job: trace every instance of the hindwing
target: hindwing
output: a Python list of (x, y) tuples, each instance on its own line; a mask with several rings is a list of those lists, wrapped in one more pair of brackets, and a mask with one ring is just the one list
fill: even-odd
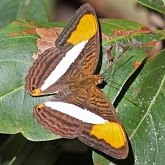
[(88, 145), (105, 153), (113, 157), (118, 158), (125, 158), (128, 154), (128, 147), (126, 134), (120, 121), (118, 118), (114, 108), (105, 95), (95, 84), (90, 84), (86, 85), (86, 81), (93, 78), (88, 78), (74, 84), (74, 86), (71, 85), (66, 89), (60, 92), (56, 95), (52, 101), (48, 101), (35, 107), (33, 111), (34, 115), (40, 124), (49, 129), (60, 136), (72, 139), (76, 137)]

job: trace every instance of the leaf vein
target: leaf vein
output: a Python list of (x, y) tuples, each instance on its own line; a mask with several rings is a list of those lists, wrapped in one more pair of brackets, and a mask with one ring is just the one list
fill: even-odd
[(151, 122), (153, 126), (155, 138), (156, 152), (156, 154), (154, 158), (156, 163), (156, 159), (158, 154), (158, 141), (156, 131), (155, 124), (151, 114), (148, 116), (150, 116)]
[(30, 64), (17, 60), (11, 59), (7, 59), (3, 60), (0, 60), (0, 62), (7, 62), (5, 61), (10, 62), (15, 62), (20, 63), (31, 66)]
[(165, 76), (164, 76), (158, 89), (156, 93), (156, 94), (151, 101), (151, 102), (146, 112), (141, 120), (135, 129), (132, 133), (129, 138), (131, 139), (134, 135), (138, 129), (141, 125), (144, 120), (150, 111), (156, 99), (161, 91), (161, 89), (163, 85), (165, 80)]
[(24, 84), (23, 86), (20, 86), (20, 87), (13, 90), (4, 95), (3, 94), (0, 98), (1, 102), (2, 105), (2, 99), (3, 99), (9, 95), (14, 93), (23, 88), (24, 88)]

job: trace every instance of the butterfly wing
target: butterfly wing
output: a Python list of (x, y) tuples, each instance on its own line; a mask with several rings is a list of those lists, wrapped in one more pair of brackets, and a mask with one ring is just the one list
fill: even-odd
[(128, 147), (126, 135), (122, 125), (118, 118), (113, 106), (108, 100), (102, 91), (100, 90), (94, 85), (89, 84), (87, 88), (83, 86), (87, 85), (81, 82), (79, 83), (84, 85), (77, 88), (76, 86), (67, 90), (59, 92), (52, 101), (48, 101), (43, 104), (40, 104), (33, 110), (35, 118), (39, 121), (38, 122), (48, 129), (59, 135), (63, 136), (61, 137), (73, 138), (77, 137), (86, 144), (90, 146), (103, 152), (108, 155), (119, 159), (126, 158), (128, 154)]
[(122, 124), (118, 118), (115, 109), (111, 103), (105, 95), (101, 90), (94, 86), (93, 86), (92, 90), (91, 88), (90, 96), (87, 97), (86, 106), (86, 108), (99, 116), (101, 116), (107, 122), (101, 123), (94, 123), (90, 126), (84, 123), (84, 127), (79, 139), (88, 145), (103, 152), (112, 157), (119, 159), (123, 159), (127, 157), (128, 155), (128, 144), (126, 135), (123, 127)]
[(47, 50), (42, 54), (38, 58), (34, 63), (29, 72), (26, 78), (26, 88), (31, 95), (36, 96), (45, 94), (56, 93), (61, 89), (65, 88), (68, 84), (72, 83), (78, 79), (80, 80), (85, 76), (93, 73), (97, 65), (98, 60), (99, 56), (99, 50), (100, 46), (99, 41), (99, 35), (97, 18), (94, 10), (91, 5), (85, 4), (79, 9), (71, 19), (59, 36), (55, 44), (56, 48), (51, 48)]

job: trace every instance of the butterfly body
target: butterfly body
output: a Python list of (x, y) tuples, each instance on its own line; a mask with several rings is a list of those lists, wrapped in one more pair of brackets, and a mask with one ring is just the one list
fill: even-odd
[(103, 83), (103, 76), (99, 74), (94, 76), (94, 74), (99, 58), (99, 51), (100, 47), (99, 36), (99, 31), (96, 14), (91, 5), (85, 4), (79, 9), (61, 33), (56, 41), (55, 48), (51, 48), (47, 50), (35, 61), (26, 78), (26, 88), (31, 95), (36, 96), (57, 93), (51, 100), (40, 104), (34, 107), (33, 112), (34, 116), (41, 125), (62, 137), (73, 139), (77, 137), (86, 144), (105, 153), (110, 156), (121, 159), (127, 157), (128, 153), (128, 145), (126, 136), (122, 125), (116, 114), (115, 109), (111, 103), (105, 95), (96, 85)]

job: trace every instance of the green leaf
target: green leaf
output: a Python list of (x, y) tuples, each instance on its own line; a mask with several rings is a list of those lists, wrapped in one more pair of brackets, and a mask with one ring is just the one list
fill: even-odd
[[(43, 136), (42, 133), (44, 134), (44, 139), (47, 135), (48, 140), (57, 137), (39, 125), (33, 117), (32, 113), (33, 105), (39, 103), (45, 99), (37, 97), (33, 98), (27, 94), (24, 88), (25, 81), (25, 77), (33, 61), (32, 57), (33, 53), (37, 52), (36, 41), (39, 36), (35, 32), (34, 26), (38, 26), (36, 24), (24, 21), (18, 21), (14, 22), (6, 27), (1, 29), (0, 34), (0, 48), (1, 46), (0, 53), (0, 80), (1, 78), (0, 85), (0, 132), (5, 133), (15, 133), (22, 132), (27, 139), (36, 140), (41, 140)], [(41, 135), (39, 130), (43, 130), (42, 131)]]
[[(115, 102), (115, 100), (119, 93), (119, 88), (121, 88), (131, 75), (135, 72), (136, 68), (136, 63), (142, 63), (142, 62), (152, 49), (155, 43), (155, 41), (160, 39), (161, 35), (153, 33), (151, 30), (144, 26), (134, 22), (123, 20), (113, 20), (109, 21), (103, 20), (102, 22), (101, 20), (102, 26), (102, 31), (106, 37), (104, 37), (102, 42), (103, 52), (103, 65), (101, 73), (109, 80), (106, 80), (107, 84), (106, 88), (104, 90), (107, 95), (111, 100), (113, 102)], [(114, 63), (110, 68), (107, 64), (107, 58), (105, 50), (106, 50), (108, 45), (113, 45), (114, 47), (113, 54), (115, 57)], [(123, 54), (122, 53), (124, 47), (128, 47), (127, 48)]]
[[(120, 117), (128, 135), (133, 151), (130, 150), (131, 153), (127, 159), (123, 160), (123, 164), (131, 164), (132, 160), (135, 159), (135, 164), (144, 164), (148, 165), (152, 164), (161, 165), (165, 162), (163, 156), (165, 154), (164, 147), (165, 136), (164, 132), (165, 128), (165, 115), (164, 111), (165, 89), (165, 66), (164, 62), (165, 58), (164, 53), (165, 55), (165, 49), (158, 54), (154, 57), (149, 59), (141, 72), (129, 89), (125, 96), (119, 104), (117, 108), (118, 113)], [(107, 163), (101, 163), (105, 161), (102, 156), (94, 155), (94, 159), (96, 163), (109, 164)], [(122, 161), (115, 161), (115, 164), (120, 162)]]
[(157, 1), (153, 0), (137, 0), (139, 3), (147, 7), (162, 13), (165, 14), (165, 1), (163, 0), (155, 0)]
[(15, 20), (17, 18), (17, 14), (19, 9), (19, 1), (15, 0), (17, 1), (9, 0), (0, 0), (0, 5), (1, 3), (0, 8), (1, 13), (0, 16), (0, 27), (4, 26), (5, 25), (11, 21)]
[[(37, 48), (38, 48), (37, 42), (40, 38), (36, 30), (37, 29), (45, 28), (49, 29), (58, 25), (54, 23), (37, 23), (29, 21), (16, 21), (1, 29), (0, 32), (0, 82), (0, 132), (3, 133), (15, 134), (20, 132), (28, 139), (35, 141), (50, 140), (60, 138), (56, 135), (47, 130), (37, 123), (32, 114), (33, 107), (38, 103), (48, 99), (51, 97), (30, 97), (24, 87), (25, 82), (25, 78), (31, 65), (33, 64), (33, 60), (32, 55), (38, 52)], [(133, 22), (121, 20), (103, 20), (101, 23), (101, 29), (104, 34), (102, 45), (103, 59), (103, 64), (101, 70), (107, 80), (111, 76), (112, 81), (108, 81), (108, 85), (104, 89), (105, 92), (110, 99), (114, 101), (120, 92), (119, 88), (124, 85), (127, 79), (133, 74), (136, 69), (134, 65), (136, 61), (142, 62), (145, 57), (151, 49), (156, 40), (159, 40), (161, 36), (152, 32), (151, 30), (143, 26)], [(139, 121), (143, 116), (139, 116), (134, 120), (127, 120), (127, 115), (128, 117), (131, 113), (130, 106), (128, 103), (129, 112), (119, 107), (126, 104), (121, 102), (118, 108), (119, 115), (124, 124), (129, 136), (135, 131)], [(107, 57), (106, 56), (106, 47), (112, 44), (114, 46), (113, 53), (115, 57), (115, 61), (110, 70)], [(122, 53), (120, 49), (126, 46), (128, 46), (127, 50)], [(114, 88), (114, 84), (112, 80), (119, 84)], [(134, 93), (128, 97), (130, 101), (134, 95)], [(121, 53), (121, 57), (117, 56)], [(134, 153), (138, 152), (136, 149)]]
[(38, 21), (48, 21), (48, 14), (46, 9), (46, 5), (44, 0), (34, 0), (30, 1), (22, 1), (22, 3), (20, 3), (20, 9), (18, 14), (18, 18), (22, 18)]
[(164, 150), (165, 140), (165, 136), (164, 132), (165, 128), (165, 115), (164, 111), (165, 89), (165, 66), (164, 62), (165, 58), (164, 53), (165, 55), (165, 50), (162, 50), (157, 56), (150, 59), (148, 61), (144, 67), (140, 74), (134, 82), (122, 101), (118, 106), (118, 110), (122, 118), (123, 123), (125, 127), (131, 142), (136, 163), (134, 164), (144, 164), (148, 165), (153, 164), (160, 165), (164, 163), (163, 155), (165, 154)]
[[(26, 19), (42, 21), (48, 21), (48, 16), (46, 8), (46, 5), (44, 0), (35, 0), (31, 1), (21, 0), (0, 0), (0, 12), (1, 10), (0, 19), (0, 27), (7, 25), (10, 22), (14, 20), (22, 18), (22, 19)], [(37, 9), (36, 7), (37, 5)]]
[(108, 165), (110, 163), (108, 159), (104, 159), (106, 158), (100, 155), (95, 152), (93, 154), (93, 160), (95, 165), (98, 165), (96, 164), (101, 165)]
[[(135, 61), (142, 62), (152, 48), (152, 45), (156, 39), (157, 40), (162, 37), (149, 32), (149, 29), (145, 28), (139, 24), (128, 21), (123, 20), (118, 21), (115, 20), (111, 21), (103, 21), (105, 26), (101, 30), (106, 34), (108, 39), (104, 39), (102, 44), (105, 49), (108, 41), (113, 45), (114, 43), (118, 45), (129, 46), (126, 52), (121, 57), (117, 57), (117, 59), (111, 68), (108, 70), (106, 70), (106, 62), (103, 59), (103, 66), (102, 70), (103, 74), (105, 69), (106, 71), (106, 75), (112, 75), (110, 80), (104, 91), (109, 98), (115, 103), (115, 107), (117, 104), (117, 111), (129, 137), (130, 134), (129, 129), (132, 129), (132, 126), (137, 124), (138, 126), (137, 120), (138, 118), (138, 122), (141, 118), (141, 116), (137, 116), (133, 113), (135, 109), (134, 106), (139, 104), (131, 99), (135, 98), (135, 90), (129, 89), (124, 97), (121, 102), (118, 102), (118, 97), (123, 97), (123, 95), (119, 92), (125, 88), (126, 81), (130, 81), (131, 76), (135, 74), (137, 71), (134, 65)], [(105, 164), (109, 164), (100, 156), (94, 154), (94, 159), (96, 163)], [(138, 152), (137, 148), (141, 147), (140, 150), (144, 150), (144, 147), (140, 146), (138, 147), (139, 140), (143, 140), (138, 138), (136, 144), (133, 148), (134, 153)], [(131, 154), (127, 159), (122, 161), (126, 164), (132, 164), (133, 159)], [(144, 151), (140, 151), (141, 154), (139, 158), (141, 163), (138, 164), (143, 164), (144, 156), (145, 156)], [(116, 46), (115, 52), (113, 52), (116, 57), (120, 52), (118, 47)], [(159, 61), (155, 61), (155, 65), (159, 65)], [(121, 162), (119, 161), (115, 161), (115, 164)], [(139, 80), (135, 79), (135, 83)], [(146, 93), (150, 96), (150, 92)], [(135, 153), (135, 158), (138, 156)], [(130, 104), (132, 107), (134, 108), (130, 108)], [(126, 95), (131, 92), (131, 94)], [(143, 79), (140, 80), (143, 81)], [(145, 70), (144, 73), (145, 75)]]

